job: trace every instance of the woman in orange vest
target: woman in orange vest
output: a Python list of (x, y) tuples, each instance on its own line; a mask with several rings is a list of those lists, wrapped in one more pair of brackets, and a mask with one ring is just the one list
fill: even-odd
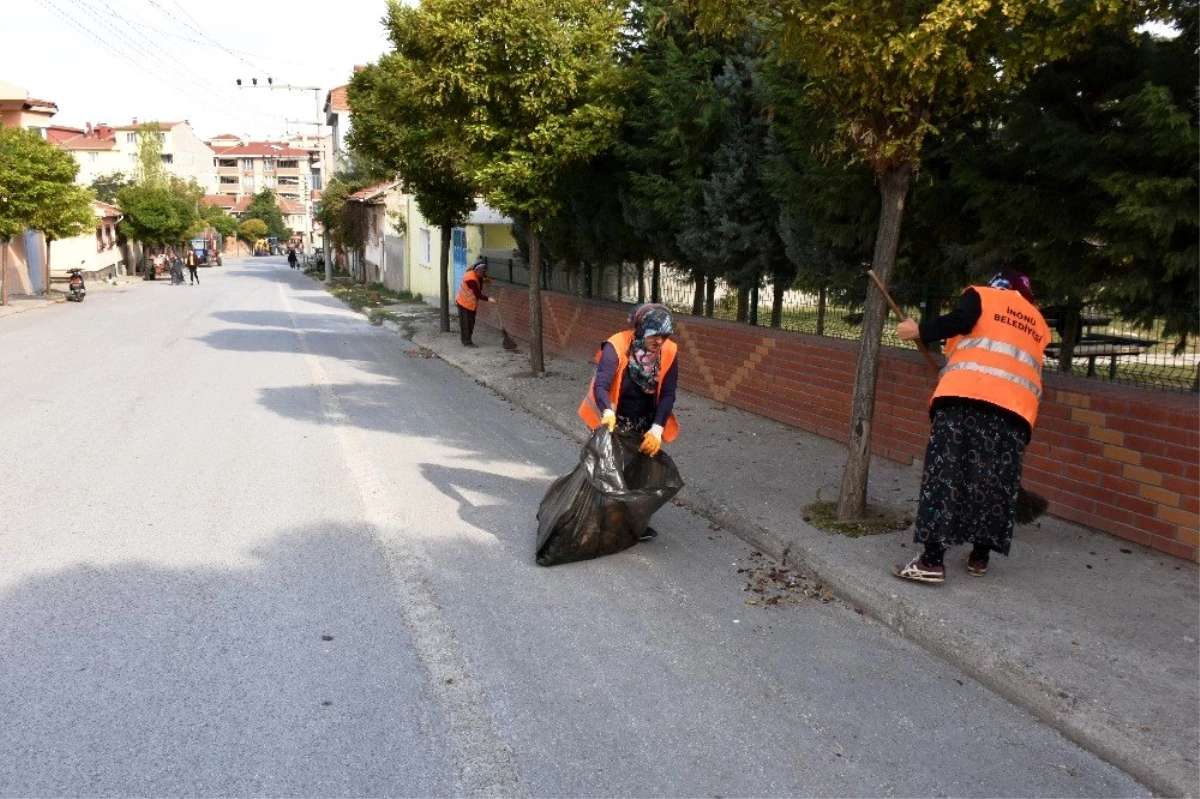
[[(629, 317), (629, 328), (612, 336), (601, 346), (596, 373), (578, 410), (580, 416), (592, 431), (603, 425), (617, 435), (640, 437), (639, 451), (652, 457), (658, 454), (664, 442), (671, 442), (678, 434), (678, 424), (673, 412), (678, 374), (678, 347), (669, 337), (674, 333), (670, 310), (661, 304), (643, 304), (632, 311)], [(642, 541), (656, 537), (657, 532), (649, 526), (642, 535)]]
[(472, 341), (477, 309), (479, 301), (495, 303), (496, 299), (484, 295), (482, 289), (484, 282), (490, 282), (487, 278), (487, 262), (481, 258), (464, 274), (456, 298), (459, 319), (461, 344), (467, 347), (477, 347)]
[(948, 545), (973, 544), (965, 565), (969, 575), (985, 575), (991, 551), (1007, 555), (1011, 546), (1024, 452), (1034, 427), (1042, 391), (1041, 372), (1045, 348), (1050, 339), (1049, 327), (1035, 305), (1029, 277), (1012, 269), (995, 274), (987, 286), (966, 288), (952, 313), (918, 324), (909, 318), (898, 324), (897, 333), (904, 340), (937, 341), (947, 339), (947, 361), (930, 402), (931, 430), (926, 452), (914, 539), (925, 551), (906, 564), (898, 564), (891, 569), (897, 577), (928, 583), (945, 582), (944, 554)]

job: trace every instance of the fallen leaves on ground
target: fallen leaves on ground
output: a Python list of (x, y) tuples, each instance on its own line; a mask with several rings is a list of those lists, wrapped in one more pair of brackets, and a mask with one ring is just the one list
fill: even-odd
[(752, 595), (744, 601), (746, 605), (771, 607), (794, 606), (806, 599), (814, 599), (823, 603), (830, 603), (834, 598), (832, 592), (821, 583), (808, 579), (795, 570), (780, 565), (758, 551), (753, 551), (750, 556), (749, 565), (735, 569), (737, 573), (745, 576), (747, 583), (743, 590)]
[(435, 357), (435, 353), (430, 349), (423, 347), (408, 350), (404, 353), (409, 357), (429, 359)]

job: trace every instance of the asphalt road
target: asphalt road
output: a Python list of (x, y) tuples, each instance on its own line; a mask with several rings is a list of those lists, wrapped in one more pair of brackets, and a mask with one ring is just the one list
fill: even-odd
[(574, 466), (578, 446), (437, 359), (414, 357), (405, 339), (370, 325), (279, 259), (254, 259), (201, 270), (200, 286), (141, 283), (91, 292), (86, 299), (0, 320), (0, 796), (1141, 796), (1146, 789), (944, 664), (840, 604), (806, 597), (780, 607), (748, 606), (747, 582), (761, 563), (745, 543), (674, 505), (655, 517), (660, 539), (606, 559), (545, 569), (533, 565), (534, 512), (550, 481)]

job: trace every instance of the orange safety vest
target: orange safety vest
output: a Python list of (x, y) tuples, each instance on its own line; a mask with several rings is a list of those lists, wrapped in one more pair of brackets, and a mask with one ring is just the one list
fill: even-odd
[(481, 292), (482, 284), (479, 274), (473, 269), (468, 269), (460, 283), (460, 287), (456, 296), (456, 303), (470, 311), (476, 311), (478, 301), (477, 297), (468, 284), (472, 281)]
[(947, 343), (948, 363), (941, 371), (931, 402), (939, 397), (957, 397), (982, 400), (1020, 415), (1032, 428), (1035, 424), (1042, 391), (1041, 375), (1045, 349), (1051, 339), (1048, 325), (1036, 307), (1015, 291), (985, 287), (973, 287), (980, 297), (982, 312), (978, 321), (968, 334), (953, 337)]
[[(620, 395), (621, 383), (628, 366), (629, 350), (633, 340), (633, 331), (627, 330), (608, 338), (607, 343), (612, 344), (618, 356), (618, 369), (610, 390), (610, 403), (615, 413)], [(594, 431), (601, 423), (601, 412), (594, 399), (595, 377), (593, 376), (585, 396), (578, 409), (579, 417)], [(669, 339), (664, 342), (660, 351), (660, 375), (665, 376), (670, 369), (677, 355), (678, 345)], [(669, 443), (678, 436), (679, 426), (673, 411), (664, 423), (663, 441)], [(656, 389), (656, 404), (661, 394), (662, 383), (661, 379)], [(602, 347), (597, 352), (595, 360), (598, 364), (602, 355)]]

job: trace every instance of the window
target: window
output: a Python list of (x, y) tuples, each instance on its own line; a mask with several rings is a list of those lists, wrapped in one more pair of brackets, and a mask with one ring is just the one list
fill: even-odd
[(88, 152), (88, 161), (91, 163), (96, 163), (98, 160), (98, 152)]
[(263, 181), (264, 187), (271, 188), (275, 187), (275, 177), (265, 177)]
[(173, 154), (165, 153), (161, 155), (161, 159), (163, 164), (173, 164)]
[(294, 169), (298, 168), (298, 164), (297, 160), (293, 159), (287, 160), (280, 160), (278, 163), (279, 168), (286, 169)]
[(235, 176), (221, 176), (219, 180), (222, 185), (236, 185), (239, 183), (239, 179)]
[(254, 159), (250, 158), (242, 158), (242, 165), (243, 169), (249, 170), (253, 170), (254, 166)]
[(282, 176), (277, 179), (280, 186), (299, 186), (299, 178), (294, 176)]
[(237, 164), (237, 159), (219, 159), (218, 166), (224, 168), (236, 168)]
[(421, 228), (420, 233), (419, 242), (420, 256), (422, 263), (427, 265), (432, 263), (431, 231), (427, 228)]
[(128, 132), (126, 135), (126, 139), (127, 143), (137, 143), (137, 132)]

